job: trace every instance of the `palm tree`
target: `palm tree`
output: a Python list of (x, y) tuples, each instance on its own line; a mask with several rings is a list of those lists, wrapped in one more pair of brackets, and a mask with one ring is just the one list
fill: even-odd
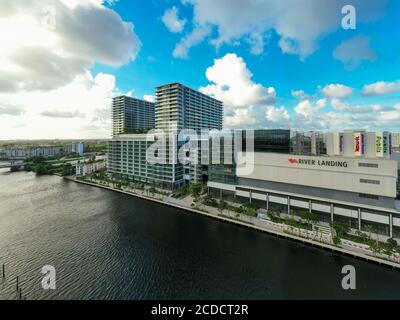
[(368, 236), (369, 239), (371, 240), (373, 229), (371, 225), (367, 225), (366, 227), (366, 231), (367, 231), (369, 235)]

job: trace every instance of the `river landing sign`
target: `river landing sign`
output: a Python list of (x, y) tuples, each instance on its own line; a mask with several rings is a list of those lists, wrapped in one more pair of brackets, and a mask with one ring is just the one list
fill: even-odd
[(338, 167), (342, 167), (347, 168), (349, 164), (345, 161), (324, 160), (306, 159), (301, 159), (289, 158), (288, 161), (292, 164), (298, 164), (314, 166), (319, 166)]

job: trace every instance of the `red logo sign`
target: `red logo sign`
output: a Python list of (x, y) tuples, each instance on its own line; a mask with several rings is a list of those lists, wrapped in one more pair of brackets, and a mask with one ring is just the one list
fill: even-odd
[(298, 160), (293, 158), (289, 158), (288, 161), (292, 164), (297, 164), (298, 162)]
[(356, 144), (355, 145), (355, 152), (360, 152), (360, 138), (358, 135), (355, 139)]

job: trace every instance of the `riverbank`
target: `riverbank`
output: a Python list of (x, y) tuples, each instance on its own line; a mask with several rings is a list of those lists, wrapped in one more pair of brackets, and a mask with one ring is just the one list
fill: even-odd
[[(160, 197), (159, 199), (146, 195), (115, 188), (109, 186), (82, 180), (78, 180), (71, 177), (63, 177), (67, 180), (92, 186), (132, 196), (164, 205), (187, 211), (193, 213), (200, 214), (207, 217), (221, 221), (235, 224), (258, 231), (268, 233), (283, 238), (304, 243), (305, 244), (331, 251), (363, 260), (376, 263), (400, 270), (400, 263), (387, 260), (377, 257), (371, 256), (362, 252), (365, 248), (355, 245), (350, 241), (345, 241), (343, 245), (350, 246), (345, 248), (326, 243), (328, 240), (323, 234), (274, 223), (270, 221), (251, 217), (242, 217), (246, 220), (239, 219), (229, 213), (221, 214), (216, 208), (208, 207), (205, 209), (198, 209), (190, 207), (190, 204), (170, 197)], [(309, 239), (310, 235), (315, 238)]]

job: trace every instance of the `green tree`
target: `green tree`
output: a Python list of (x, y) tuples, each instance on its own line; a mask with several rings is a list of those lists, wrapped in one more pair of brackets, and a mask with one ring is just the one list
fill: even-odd
[(257, 210), (253, 207), (249, 207), (251, 206), (247, 207), (246, 206), (245, 214), (249, 216), (256, 217), (257, 215)]
[(317, 221), (317, 219), (316, 215), (308, 211), (304, 210), (305, 211), (301, 211), (299, 214), (302, 219), (307, 221), (308, 224), (312, 224), (310, 223)]
[(386, 247), (384, 251), (384, 253), (388, 255), (390, 257), (396, 252), (397, 244), (396, 240), (392, 239), (394, 238), (388, 238), (386, 242)]
[(382, 246), (381, 245), (378, 241), (374, 242), (371, 242), (370, 247), (371, 251), (375, 254), (378, 254), (382, 252), (383, 250)]
[(374, 229), (373, 226), (369, 225), (366, 225), (365, 228), (368, 233), (368, 239), (371, 240), (372, 240), (372, 233), (374, 233)]
[(218, 208), (221, 213), (222, 214), (224, 210), (228, 208), (228, 204), (223, 200), (220, 200), (218, 206)]
[(69, 163), (63, 165), (62, 170), (61, 172), (62, 176), (68, 176), (72, 174), (74, 169), (73, 170), (73, 166)]
[(202, 190), (202, 184), (198, 182), (195, 182), (190, 185), (189, 190), (191, 196), (196, 199), (199, 197)]
[(333, 244), (337, 246), (338, 245), (342, 242), (341, 241), (340, 237), (338, 237), (337, 235), (332, 238)]
[(350, 229), (348, 225), (337, 221), (334, 221), (332, 224), (332, 226), (335, 230), (338, 236), (340, 237), (344, 236), (348, 233)]
[(34, 173), (35, 171), (37, 175), (42, 175), (49, 174), (49, 171), (47, 166), (43, 163), (41, 163), (37, 164), (34, 168)]

